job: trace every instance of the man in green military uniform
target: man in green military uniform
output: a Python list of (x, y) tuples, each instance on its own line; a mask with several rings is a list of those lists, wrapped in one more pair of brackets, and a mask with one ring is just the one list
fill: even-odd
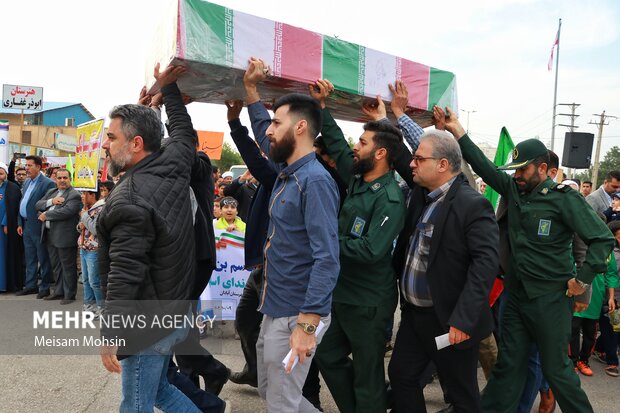
[(392, 157), (402, 145), (402, 136), (399, 130), (387, 122), (368, 122), (357, 144), (351, 150), (342, 132), (325, 106), (325, 99), (333, 89), (331, 83), (322, 80), (317, 82), (318, 91), (311, 88), (311, 94), (320, 101), (323, 108), (323, 127), (321, 132), (331, 158), (335, 160), (338, 173), (348, 185), (348, 193), (339, 216), (339, 238), (341, 271), (333, 295), (332, 322), (317, 350), (316, 361), (340, 411), (345, 413), (362, 412), (386, 412), (386, 400), (384, 364), (385, 337), (387, 325), (395, 310), (397, 299), (397, 288), (395, 274), (391, 264), (391, 254), (394, 240), (403, 228), (405, 215), (404, 198), (391, 169)]
[[(573, 303), (572, 297), (583, 293), (596, 274), (605, 271), (607, 258), (613, 246), (613, 236), (580, 195), (565, 185), (558, 185), (546, 176), (549, 161), (547, 148), (539, 140), (529, 139), (518, 144), (514, 150), (510, 164), (497, 168), (468, 137), (454, 113), (449, 109), (445, 128), (457, 138), (465, 159), (486, 183), (507, 199), (508, 209), (509, 240), (512, 253), (510, 268), (506, 269), (506, 287), (509, 293), (505, 309), (498, 360), (482, 400), (483, 412), (515, 412), (524, 386), (529, 353), (532, 342), (538, 346), (543, 371), (563, 412), (592, 413), (592, 408), (567, 355), (570, 334)], [(570, 246), (574, 232), (589, 246), (585, 262), (574, 277)], [(443, 110), (435, 106), (435, 117), (445, 117)], [(497, 169), (516, 170), (513, 177)]]

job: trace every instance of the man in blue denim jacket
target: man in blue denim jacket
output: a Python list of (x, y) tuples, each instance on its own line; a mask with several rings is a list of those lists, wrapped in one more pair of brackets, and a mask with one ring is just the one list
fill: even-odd
[[(273, 106), (274, 116), (266, 132), (271, 160), (280, 164), (281, 168), (273, 188), (269, 205), (270, 222), (265, 247), (264, 279), (259, 309), (264, 315), (257, 346), (259, 394), (267, 401), (268, 411), (317, 411), (302, 395), (302, 389), (314, 351), (329, 324), (332, 293), (339, 271), (339, 256), (337, 215), (339, 206), (339, 196), (335, 182), (316, 158), (313, 148), (314, 139), (321, 128), (321, 110), (317, 101), (306, 95), (292, 94), (281, 97)], [(259, 78), (266, 69), (262, 61), (255, 59), (250, 63)], [(290, 350), (291, 355), (289, 363), (284, 366), (283, 361)], [(300, 364), (292, 365), (298, 357)], [(325, 327), (319, 330), (320, 321)]]

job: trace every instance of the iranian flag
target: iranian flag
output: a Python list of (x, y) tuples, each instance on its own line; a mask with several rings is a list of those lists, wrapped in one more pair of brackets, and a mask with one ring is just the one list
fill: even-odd
[[(501, 131), (497, 149), (494, 159), (494, 164), (497, 166), (501, 166), (505, 165), (515, 146), (505, 126)], [(488, 185), (484, 194), (485, 198), (489, 200), (495, 210), (499, 198), (499, 194)]]
[(548, 63), (548, 71), (551, 71), (552, 69), (554, 54), (555, 47), (559, 45), (559, 42), (560, 30), (558, 27), (558, 32), (557, 30), (555, 41), (551, 49), (550, 57)]

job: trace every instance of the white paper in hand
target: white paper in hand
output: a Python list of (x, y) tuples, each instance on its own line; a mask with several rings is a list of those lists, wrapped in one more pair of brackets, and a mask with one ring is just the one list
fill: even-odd
[[(292, 350), (289, 350), (289, 351), (285, 357), (282, 361), (282, 364), (285, 369), (287, 366), (292, 355)], [(324, 322), (320, 321), (315, 332), (315, 336), (318, 336), (325, 326)], [(291, 368), (291, 372), (299, 362), (299, 358), (297, 355), (296, 357)]]
[(435, 339), (437, 348), (437, 350), (440, 350), (449, 346), (450, 346), (449, 337), (449, 333), (446, 333), (446, 334), (439, 336), (438, 335)]

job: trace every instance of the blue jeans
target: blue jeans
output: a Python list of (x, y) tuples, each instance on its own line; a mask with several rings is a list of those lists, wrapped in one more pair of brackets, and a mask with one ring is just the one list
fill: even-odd
[(137, 354), (121, 360), (122, 372), (122, 398), (120, 408), (120, 413), (134, 413), (153, 412), (155, 407), (165, 412), (175, 412), (202, 413), (191, 400), (168, 381), (167, 374), (173, 346), (186, 338), (189, 328), (182, 328), (176, 330), (171, 334)]
[[(28, 224), (29, 221), (24, 223), (23, 241), (24, 243), (24, 253), (26, 264), (25, 289), (33, 289), (37, 287), (37, 269), (40, 264), (41, 282), (39, 286), (39, 291), (44, 291), (49, 290), (50, 285), (53, 281), (51, 266), (47, 248), (45, 244), (41, 242), (40, 225), (38, 232), (34, 230), (37, 229), (36, 224)], [(27, 230), (28, 225), (35, 227)]]
[(528, 366), (527, 377), (524, 389), (517, 409), (517, 413), (530, 413), (539, 391), (548, 391), (549, 385), (543, 376), (542, 367), (540, 360), (540, 354), (536, 345), (532, 345)]
[(103, 307), (104, 301), (99, 274), (97, 256), (97, 250), (91, 251), (80, 249), (81, 264), (84, 292), (84, 304), (92, 304), (96, 302), (97, 307)]

